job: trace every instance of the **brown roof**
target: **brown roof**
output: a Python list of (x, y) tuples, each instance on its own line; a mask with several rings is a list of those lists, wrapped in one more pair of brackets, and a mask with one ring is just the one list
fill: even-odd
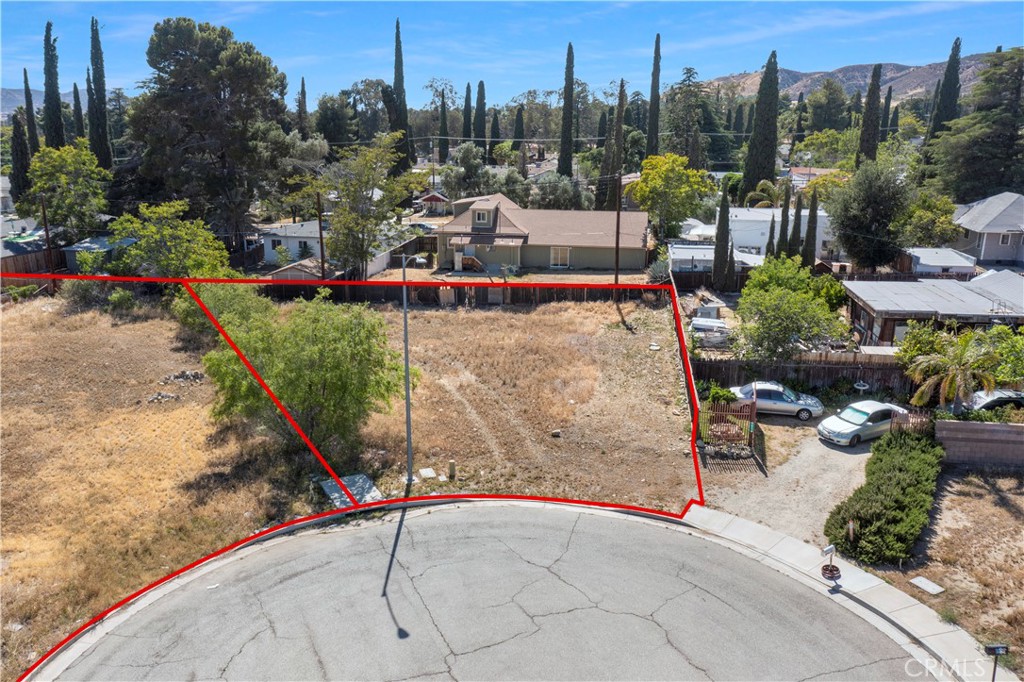
[(520, 208), (516, 203), (506, 196), (500, 193), (496, 193), (496, 194), (472, 197), (468, 197), (454, 201), (453, 204), (463, 205), (467, 203), (472, 204), (481, 201), (489, 201), (500, 202), (503, 206), (507, 206), (515, 208)]
[[(552, 246), (597, 247), (614, 248), (616, 216), (615, 212), (527, 209), (521, 208), (501, 195), (490, 195), (470, 208), (490, 208), (498, 204), (498, 218), (496, 226), (474, 228), (472, 222), (472, 210), (465, 212), (435, 231), (436, 234), (467, 234), (511, 237), (527, 235), (527, 245)], [(625, 211), (621, 213), (620, 234), (620, 248), (646, 249), (648, 217), (646, 212)]]

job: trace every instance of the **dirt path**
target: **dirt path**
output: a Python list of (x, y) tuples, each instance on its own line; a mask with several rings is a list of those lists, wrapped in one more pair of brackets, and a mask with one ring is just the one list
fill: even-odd
[(706, 494), (710, 506), (765, 525), (816, 546), (825, 546), (827, 542), (822, 532), (826, 520), (833, 507), (864, 482), (864, 468), (870, 453), (870, 443), (851, 448), (826, 445), (817, 438), (812, 427), (799, 435), (792, 457), (772, 471), (767, 478), (758, 473), (750, 473), (741, 484), (727, 487), (709, 484)]

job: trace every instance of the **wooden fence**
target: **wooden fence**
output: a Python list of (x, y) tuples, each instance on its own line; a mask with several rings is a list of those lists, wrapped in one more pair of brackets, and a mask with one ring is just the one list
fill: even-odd
[(842, 377), (855, 382), (862, 381), (867, 383), (871, 392), (884, 389), (900, 394), (911, 393), (914, 384), (897, 364), (883, 365), (844, 363), (763, 363), (732, 359), (691, 358), (691, 365), (696, 379), (713, 380), (726, 387), (742, 385), (755, 380), (765, 380), (782, 382), (795, 381), (807, 386), (824, 388), (830, 386)]
[[(515, 288), (497, 287), (420, 287), (410, 286), (409, 291), (409, 301), (413, 304), (436, 306), (536, 305), (558, 302), (606, 302), (614, 300), (617, 292), (619, 301), (642, 299), (661, 303), (669, 299), (666, 291), (622, 290), (582, 288), (519, 287)], [(368, 286), (337, 287), (335, 299), (359, 302), (385, 302), (402, 303), (402, 286)]]
[[(702, 288), (712, 289), (712, 272), (672, 272), (672, 278), (677, 291), (695, 291)], [(744, 271), (737, 273), (735, 286), (728, 289), (739, 292), (749, 279), (749, 273)]]
[[(16, 273), (29, 273), (48, 272), (48, 267), (45, 250), (15, 255), (10, 255), (0, 259), (0, 273), (3, 279), (3, 286), (21, 286), (38, 282), (38, 280), (16, 277)], [(50, 250), (52, 258), (52, 266), (55, 271), (61, 271), (67, 268), (66, 256), (62, 249), (55, 247)]]
[(935, 438), (946, 450), (945, 464), (1001, 468), (1024, 468), (1024, 424), (1009, 424), (936, 420), (935, 425)]

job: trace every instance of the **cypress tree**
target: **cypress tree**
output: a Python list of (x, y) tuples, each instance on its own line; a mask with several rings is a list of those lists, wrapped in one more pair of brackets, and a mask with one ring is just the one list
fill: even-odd
[(486, 152), (486, 101), (484, 81), (480, 80), (477, 87), (476, 109), (474, 113), (473, 128), (473, 135), (476, 146)]
[(732, 109), (727, 109), (724, 127), (726, 131), (732, 131), (732, 113), (733, 115)]
[(634, 121), (633, 112), (631, 108), (627, 107), (624, 117), (624, 126), (633, 127), (635, 128)]
[(888, 86), (888, 87), (883, 106), (880, 121), (880, 142), (886, 142), (889, 135), (890, 130), (889, 126), (891, 101), (892, 97), (892, 85)]
[(728, 269), (728, 263), (730, 252), (729, 201), (727, 192), (723, 190), (718, 213), (712, 270), (712, 287), (717, 290), (724, 290)]
[(519, 105), (517, 109), (514, 127), (513, 135), (512, 150), (517, 152), (522, 148), (525, 137), (524, 108), (523, 105)]
[(607, 112), (603, 111), (602, 112), (599, 119), (596, 146), (598, 148), (603, 148), (605, 144), (605, 139), (607, 135), (607, 123), (608, 121)]
[(775, 243), (774, 245), (775, 237), (776, 224), (774, 212), (771, 217), (768, 239), (765, 249), (765, 258), (774, 257), (775, 253)]
[(876, 160), (880, 133), (880, 94), (881, 64), (876, 64), (873, 68), (862, 116), (859, 146), (859, 151), (862, 156), (872, 161)]
[[(928, 118), (929, 128), (936, 110), (942, 83), (941, 77), (936, 83), (931, 102), (928, 111)], [(926, 130), (926, 139), (928, 135)]]
[(441, 94), (440, 111), (439, 144), (439, 154), (438, 158), (440, 163), (446, 163), (449, 153), (448, 114), (444, 91), (442, 90)]
[(733, 247), (728, 249), (728, 257), (726, 265), (725, 279), (725, 283), (724, 287), (726, 291), (735, 291), (736, 287), (736, 270)]
[(748, 112), (744, 134), (746, 139), (749, 139), (753, 131), (755, 119), (756, 107), (756, 103), (751, 105), (750, 109)]
[(47, 22), (44, 37), (44, 84), (43, 131), (47, 146), (57, 148), (65, 145), (63, 118), (58, 80), (58, 58), (56, 48), (56, 42), (52, 37), (52, 22)]
[(471, 92), (471, 84), (467, 82), (463, 111), (462, 143), (469, 142), (472, 140), (472, 115)]
[(90, 126), (95, 125), (97, 129), (95, 135), (90, 131), (90, 149), (97, 158), (98, 166), (110, 170), (113, 166), (113, 157), (108, 122), (104, 58), (99, 34), (98, 21), (94, 16), (91, 21), (90, 63), (92, 76), (93, 96), (89, 102), (90, 110), (95, 105), (95, 113), (90, 115)]
[(27, 139), (25, 127), (22, 122), (24, 110), (16, 110), (12, 122), (11, 157), (11, 164), (10, 189), (12, 200), (16, 203), (24, 193), (30, 189), (30, 182), (28, 176), (31, 156)]
[(789, 215), (791, 195), (791, 184), (786, 181), (785, 185), (779, 233), (775, 248), (775, 253), (779, 256), (786, 256), (788, 249), (788, 241)]
[(38, 152), (41, 146), (37, 128), (36, 113), (33, 102), (32, 95), (27, 74), (27, 69), (23, 69), (24, 83), (25, 113), (26, 111), (25, 121), (29, 148), (32, 155)]
[(802, 193), (798, 192), (796, 198), (795, 210), (792, 231), (787, 242), (787, 247), (786, 252), (789, 257), (800, 255), (801, 249)]
[(806, 233), (801, 253), (802, 266), (807, 267), (813, 267), (816, 259), (818, 206), (817, 187), (812, 192), (809, 207)]
[(410, 137), (408, 111), (404, 81), (404, 66), (400, 27), (400, 20), (396, 19), (395, 38), (395, 49), (394, 82), (393, 86), (397, 116), (395, 132), (399, 131), (403, 132), (403, 138), (398, 148), (400, 153), (394, 168), (395, 174), (400, 174), (414, 166), (416, 159), (414, 144)]
[(899, 107), (897, 104), (893, 109), (891, 118), (888, 125), (890, 130), (893, 135), (898, 134), (899, 130)]
[(778, 71), (776, 52), (772, 51), (765, 66), (760, 83), (752, 119), (752, 130), (744, 167), (741, 193), (745, 196), (754, 190), (759, 181), (766, 179), (774, 183), (778, 138), (778, 102), (779, 94)]
[(928, 132), (928, 139), (930, 139), (945, 128), (947, 122), (958, 117), (958, 102), (960, 87), (959, 74), (961, 41), (959, 37), (954, 40), (938, 94), (936, 105), (933, 111)]
[[(615, 176), (621, 172), (622, 168), (624, 152), (624, 121), (627, 109), (627, 98), (624, 79), (620, 79), (620, 88), (615, 120), (613, 141), (611, 151), (606, 146), (604, 154), (611, 157), (609, 176)], [(604, 206), (605, 210), (616, 210), (622, 189), (621, 184), (617, 178), (608, 177), (608, 190)]]
[(85, 125), (83, 117), (83, 111), (81, 103), (80, 95), (77, 83), (73, 83), (73, 116), (76, 138), (85, 138)]
[(744, 117), (745, 109), (745, 104), (739, 104), (736, 110), (736, 114), (733, 119), (733, 130), (735, 134), (733, 138), (734, 144), (737, 148), (741, 147), (744, 139), (745, 123)]
[(492, 114), (491, 126), (490, 133), (487, 162), (491, 165), (497, 165), (497, 162), (494, 156), (495, 147), (503, 141), (500, 138), (499, 120), (497, 110), (495, 109)]
[(646, 151), (645, 156), (657, 155), (659, 151), (660, 91), (660, 64), (661, 60), (660, 49), (660, 33), (656, 34), (649, 107)]
[(803, 98), (803, 92), (799, 92), (796, 113), (796, 120), (792, 143), (794, 146), (803, 142), (806, 136), (804, 126), (804, 116), (806, 112), (806, 105)]
[(557, 174), (567, 177), (572, 177), (572, 139), (574, 79), (574, 60), (572, 43), (570, 41), (567, 50), (562, 102), (562, 115), (559, 154), (557, 165)]
[(299, 133), (302, 140), (308, 140), (310, 136), (310, 129), (308, 111), (306, 87), (303, 76), (300, 82), (300, 89), (296, 101), (296, 128)]

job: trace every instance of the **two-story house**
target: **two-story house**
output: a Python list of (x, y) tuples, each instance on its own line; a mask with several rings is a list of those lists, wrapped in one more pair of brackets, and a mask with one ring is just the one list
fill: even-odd
[(957, 250), (974, 257), (980, 265), (1012, 265), (1024, 267), (1024, 195), (1010, 192), (1003, 193), (963, 206), (953, 218), (963, 229), (963, 236), (951, 247)]

